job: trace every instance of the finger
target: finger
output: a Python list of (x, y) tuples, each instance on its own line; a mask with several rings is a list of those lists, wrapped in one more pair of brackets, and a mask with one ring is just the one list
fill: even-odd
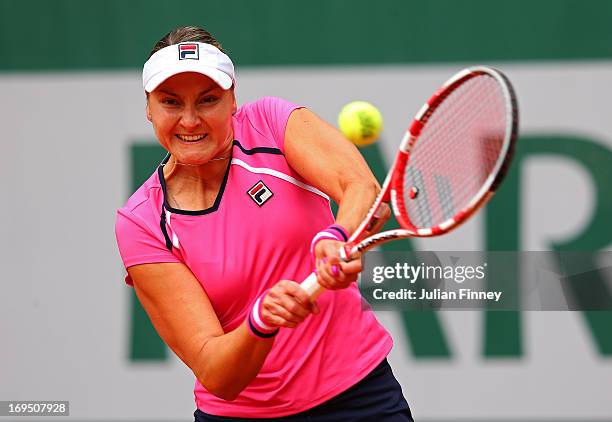
[(336, 278), (332, 273), (331, 267), (327, 264), (320, 263), (318, 269), (318, 280), (321, 285), (327, 289), (336, 290), (334, 289), (342, 288), (342, 284), (344, 280), (345, 276), (340, 271)]
[(285, 284), (286, 293), (296, 300), (303, 307), (309, 312), (311, 311), (312, 304), (310, 296), (306, 293), (302, 287), (297, 282), (287, 280), (288, 284)]
[(284, 320), (291, 323), (298, 324), (304, 319), (291, 312), (285, 308), (284, 304), (275, 303), (268, 306), (266, 310), (271, 315), (282, 318)]
[(311, 306), (309, 301), (307, 298), (305, 304), (298, 302), (294, 297), (290, 296), (284, 296), (281, 301), (281, 306), (292, 315), (294, 321), (298, 322), (302, 322), (310, 313)]
[(356, 274), (362, 271), (363, 269), (362, 262), (359, 258), (355, 260), (347, 262), (343, 262), (339, 264), (341, 269), (342, 273), (347, 274)]
[(287, 295), (293, 298), (298, 302), (304, 307), (310, 311), (310, 297), (299, 284), (294, 281), (290, 280), (282, 280), (277, 283), (274, 289), (276, 290), (274, 297), (276, 303), (281, 303)]
[(320, 313), (320, 310), (318, 305), (316, 301), (312, 301), (314, 302), (311, 302), (312, 306), (312, 313), (315, 314), (315, 315)]
[(338, 262), (333, 262), (336, 260), (329, 260), (323, 265), (324, 271), (337, 282), (341, 282), (345, 279), (345, 275), (342, 269), (341, 263), (338, 259)]
[(335, 277), (332, 283), (332, 289), (336, 290), (338, 289), (342, 289), (346, 288), (350, 285), (355, 281), (357, 280), (357, 275), (345, 275), (340, 279)]
[[(339, 289), (343, 289), (349, 286), (357, 280), (358, 275), (360, 271), (360, 264), (352, 264), (352, 267), (348, 266), (349, 269), (355, 270), (354, 273), (345, 273), (343, 270), (343, 263), (328, 266), (328, 272), (327, 274), (331, 276), (331, 279), (326, 277), (324, 271), (322, 277), (323, 279), (322, 286), (325, 282), (325, 287), (332, 290)], [(337, 266), (337, 267), (334, 273), (334, 267)]]
[(274, 315), (270, 315), (269, 317), (270, 323), (270, 325), (272, 325), (276, 327), (280, 327), (293, 328), (297, 327), (297, 324), (286, 320), (281, 317)]
[(344, 273), (341, 268), (340, 263), (333, 263), (329, 264), (329, 271), (334, 279), (338, 280), (339, 281), (344, 278)]
[(332, 278), (330, 274), (328, 274), (326, 269), (324, 260), (318, 260), (316, 264), (316, 268), (317, 280), (322, 286), (328, 289), (331, 287)]
[(311, 312), (311, 302), (309, 296), (299, 284), (291, 280), (281, 280), (276, 284), (277, 293), (274, 302), (302, 319)]
[(283, 327), (294, 328), (297, 324), (287, 319), (282, 316), (282, 311), (280, 314), (276, 311), (280, 308), (282, 310), (276, 303), (272, 301), (268, 301), (266, 304), (262, 303), (260, 310), (260, 317), (263, 322), (268, 325), (272, 327)]
[(279, 299), (286, 294), (292, 291), (293, 288), (296, 283), (290, 280), (285, 280), (283, 279), (278, 282), (275, 287), (276, 287), (276, 298)]

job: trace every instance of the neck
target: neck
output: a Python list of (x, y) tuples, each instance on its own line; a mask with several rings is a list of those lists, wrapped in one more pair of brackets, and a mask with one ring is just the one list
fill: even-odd
[(185, 210), (200, 210), (208, 208), (214, 203), (218, 193), (226, 171), (231, 162), (231, 149), (201, 165), (189, 165), (178, 163), (173, 155), (164, 166), (163, 172), (166, 183), (168, 198), (166, 198), (173, 208)]
[(173, 184), (195, 182), (200, 183), (208, 181), (213, 181), (221, 175), (222, 176), (232, 157), (228, 156), (214, 158), (203, 164), (197, 165), (178, 163), (173, 155), (164, 166), (164, 176), (168, 184), (171, 179)]

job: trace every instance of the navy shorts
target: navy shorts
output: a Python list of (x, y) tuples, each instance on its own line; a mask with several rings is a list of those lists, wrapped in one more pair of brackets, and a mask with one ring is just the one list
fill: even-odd
[(195, 422), (215, 422), (227, 421), (241, 422), (255, 420), (259, 421), (324, 422), (372, 421), (391, 422), (414, 422), (407, 402), (403, 396), (400, 385), (393, 375), (391, 368), (385, 359), (362, 380), (342, 393), (315, 407), (300, 413), (288, 416), (276, 418), (255, 419), (226, 417), (209, 415), (199, 410), (194, 411)]

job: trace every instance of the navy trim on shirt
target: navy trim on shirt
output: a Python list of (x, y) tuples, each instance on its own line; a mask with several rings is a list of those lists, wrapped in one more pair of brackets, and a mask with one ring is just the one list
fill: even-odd
[(216, 211), (220, 204), (225, 188), (229, 174), (229, 172), (231, 165), (231, 156), (230, 156), (228, 165), (226, 170), (218, 193), (214, 203), (211, 207), (203, 210), (183, 210), (174, 208), (170, 206), (167, 200), (167, 187), (163, 172), (163, 167), (167, 162), (171, 156), (167, 157), (158, 168), (158, 175), (164, 196), (163, 207), (167, 210), (173, 213), (187, 215), (205, 215)]
[(281, 150), (277, 148), (265, 147), (255, 147), (251, 149), (245, 149), (237, 140), (233, 140), (233, 145), (238, 146), (238, 147), (244, 154), (249, 155), (253, 155), (259, 153), (264, 153), (278, 155), (284, 155), (282, 151)]

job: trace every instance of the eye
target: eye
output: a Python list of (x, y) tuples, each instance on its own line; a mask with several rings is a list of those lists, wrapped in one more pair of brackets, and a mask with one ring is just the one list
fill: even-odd
[(166, 105), (173, 106), (175, 106), (179, 104), (177, 100), (173, 98), (169, 97), (165, 98), (163, 98), (161, 102)]
[(209, 95), (205, 96), (200, 99), (200, 103), (204, 104), (208, 104), (216, 102), (218, 99), (218, 97), (213, 95)]

